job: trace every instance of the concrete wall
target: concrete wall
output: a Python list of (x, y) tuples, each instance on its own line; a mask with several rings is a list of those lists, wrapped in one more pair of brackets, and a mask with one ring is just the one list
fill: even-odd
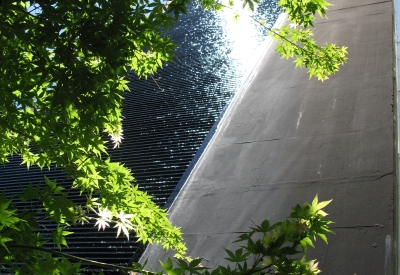
[[(329, 42), (348, 46), (349, 60), (339, 73), (323, 83), (308, 79), (307, 71), (295, 69), (293, 63), (283, 60), (271, 49), (265, 54), (253, 80), (247, 88), (240, 91), (221, 122), (215, 135), (170, 210), (171, 219), (176, 226), (182, 227), (191, 256), (207, 258), (205, 265), (212, 266), (221, 262), (224, 255), (222, 247), (228, 247), (238, 233), (246, 231), (252, 220), (257, 223), (265, 219), (277, 221), (288, 215), (292, 206), (311, 200), (317, 192), (321, 200), (334, 199), (327, 211), (336, 223), (332, 226), (336, 234), (329, 236), (329, 246), (319, 241), (315, 250), (310, 250), (309, 258), (318, 258), (323, 274), (393, 274), (393, 225), (394, 166), (393, 109), (393, 57), (392, 2), (375, 0), (331, 0), (334, 6), (330, 7), (327, 20), (319, 20), (315, 27), (315, 37), (321, 43)], [(146, 251), (144, 257), (149, 257), (149, 267), (166, 256), (157, 246)]]

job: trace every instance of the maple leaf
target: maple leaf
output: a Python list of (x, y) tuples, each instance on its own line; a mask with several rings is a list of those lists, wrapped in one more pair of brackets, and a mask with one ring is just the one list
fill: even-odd
[(129, 230), (133, 230), (134, 229), (132, 224), (130, 220), (128, 220), (134, 216), (134, 214), (125, 214), (122, 209), (119, 214), (117, 216), (119, 220), (120, 221), (117, 221), (115, 226), (113, 227), (116, 228), (116, 227), (118, 228), (117, 237), (120, 235), (121, 231), (122, 230), (124, 234), (128, 239), (129, 241)]
[(100, 217), (95, 219), (97, 220), (97, 221), (94, 226), (96, 227), (96, 226), (100, 227), (97, 229), (99, 230), (102, 228), (104, 231), (106, 226), (109, 227), (109, 223), (107, 222), (111, 222), (113, 215), (106, 207), (103, 211), (99, 207), (97, 215)]
[(124, 234), (128, 239), (129, 241), (129, 230), (133, 230), (133, 226), (130, 224), (118, 221), (117, 221), (115, 226), (113, 227), (116, 228), (116, 227), (118, 228), (117, 237), (120, 235), (121, 231), (122, 230)]

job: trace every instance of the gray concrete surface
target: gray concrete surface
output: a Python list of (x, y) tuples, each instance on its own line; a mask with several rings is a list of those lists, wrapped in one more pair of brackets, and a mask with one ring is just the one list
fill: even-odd
[[(322, 83), (309, 79), (305, 70), (295, 69), (293, 63), (282, 59), (271, 49), (265, 54), (254, 78), (247, 88), (240, 91), (224, 116), (215, 134), (170, 210), (171, 219), (175, 225), (182, 228), (189, 249), (188, 254), (195, 257), (203, 257), (208, 260), (203, 264), (210, 266), (223, 262), (223, 247), (229, 247), (239, 232), (246, 231), (252, 220), (257, 223), (265, 219), (277, 221), (288, 215), (292, 206), (311, 200), (317, 192), (321, 200), (334, 199), (327, 211), (336, 223), (332, 226), (336, 234), (329, 236), (329, 246), (318, 241), (316, 249), (309, 250), (309, 258), (318, 258), (323, 274), (389, 275), (393, 273), (393, 262), (394, 220), (393, 214), (394, 178), (393, 97), (392, 2), (373, 0), (331, 0), (334, 6), (329, 9), (328, 20), (319, 20), (315, 27), (315, 38), (323, 44), (327, 41), (349, 47), (349, 60), (337, 75)], [(144, 258), (149, 258), (149, 267), (167, 256), (158, 247), (152, 247), (146, 251)]]

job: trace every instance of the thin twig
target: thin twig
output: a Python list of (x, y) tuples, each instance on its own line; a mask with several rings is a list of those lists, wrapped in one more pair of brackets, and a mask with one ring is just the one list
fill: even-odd
[(163, 91), (165, 90), (161, 88), (151, 74), (150, 75), (150, 76), (157, 86), (161, 91)]
[(81, 262), (87, 263), (93, 266), (96, 266), (111, 269), (116, 269), (123, 272), (133, 271), (134, 272), (144, 273), (148, 275), (153, 275), (157, 274), (149, 271), (144, 271), (136, 269), (132, 267), (126, 267), (110, 264), (108, 264), (83, 258), (76, 256), (53, 250), (40, 247), (29, 246), (19, 245), (7, 245), (7, 247), (19, 249), (27, 249), (41, 251), (51, 254), (71, 259), (76, 261)]
[[(260, 21), (253, 16), (248, 14), (245, 14), (261, 26), (266, 30), (269, 31), (275, 35), (279, 36), (281, 38), (289, 43), (295, 47), (299, 49), (307, 54), (311, 55), (313, 53), (301, 47), (295, 43), (294, 43), (285, 37), (278, 33), (273, 30), (272, 28), (268, 27), (267, 27)], [(236, 11), (242, 14), (243, 14), (242, 11), (236, 9), (225, 5), (223, 4), (221, 4), (222, 7)], [(327, 61), (331, 62), (333, 60), (329, 59)], [(322, 48), (316, 45), (320, 50)], [(324, 57), (321, 58), (325, 59)]]

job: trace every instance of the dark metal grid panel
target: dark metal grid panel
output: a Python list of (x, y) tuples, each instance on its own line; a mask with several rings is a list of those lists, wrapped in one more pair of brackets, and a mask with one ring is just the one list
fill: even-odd
[[(230, 54), (232, 45), (229, 37), (223, 30), (224, 21), (218, 15), (203, 12), (199, 7), (191, 6), (188, 17), (182, 17), (174, 30), (170, 34), (178, 45), (175, 61), (168, 64), (154, 76), (156, 83), (151, 79), (139, 80), (131, 73), (130, 92), (125, 95), (123, 110), (123, 119), (124, 138), (121, 148), (110, 150), (112, 161), (120, 161), (132, 170), (140, 189), (154, 196), (154, 201), (160, 206), (164, 205), (215, 121), (241, 82), (244, 72), (238, 65), (240, 60)], [(115, 238), (115, 230), (109, 228), (100, 233), (90, 224), (70, 228), (75, 233), (67, 239), (71, 249), (65, 249), (65, 252), (98, 261), (114, 264), (127, 264), (139, 246), (134, 235), (128, 241), (125, 237)], [(29, 183), (43, 182), (43, 175), (63, 183), (64, 187), (70, 188), (71, 180), (65, 180), (65, 175), (57, 170), (41, 170), (37, 167), (31, 167), (29, 171), (20, 164), (20, 157), (12, 157), (6, 165), (0, 168), (0, 188), (10, 194), (18, 191)], [(269, 20), (274, 23), (279, 12), (274, 1), (266, 1), (259, 10), (269, 10)], [(45, 221), (42, 224), (43, 232), (50, 231), (55, 225)], [(70, 197), (77, 201), (84, 201), (77, 191), (71, 191)], [(260, 30), (259, 42), (263, 41), (263, 34)], [(20, 207), (30, 207), (25, 203), (19, 203)], [(55, 248), (51, 244), (48, 248)]]

